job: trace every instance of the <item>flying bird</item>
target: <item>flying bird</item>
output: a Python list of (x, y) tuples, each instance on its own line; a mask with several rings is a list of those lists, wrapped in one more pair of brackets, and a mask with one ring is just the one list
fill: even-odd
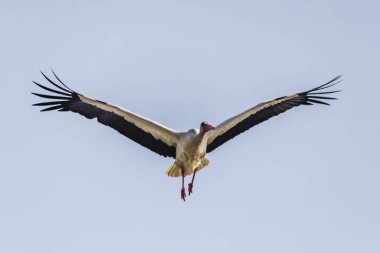
[(51, 86), (43, 85), (33, 81), (33, 83), (50, 94), (31, 93), (49, 101), (33, 104), (33, 106), (43, 106), (42, 112), (55, 110), (62, 111), (70, 111), (84, 116), (89, 119), (96, 118), (98, 122), (114, 129), (126, 137), (160, 155), (176, 159), (166, 173), (170, 177), (182, 177), (181, 199), (185, 201), (186, 193), (184, 180), (186, 176), (192, 175), (192, 179), (188, 185), (188, 195), (192, 194), (195, 175), (209, 164), (206, 155), (241, 133), (266, 120), (299, 105), (310, 105), (317, 104), (330, 105), (325, 101), (337, 98), (325, 96), (341, 90), (325, 91), (340, 82), (340, 75), (328, 82), (310, 90), (289, 96), (285, 96), (261, 103), (221, 123), (215, 127), (205, 121), (201, 123), (199, 129), (194, 128), (184, 132), (175, 131), (154, 121), (117, 106), (88, 97), (76, 92), (63, 83), (53, 71), (56, 81), (53, 81), (41, 72), (44, 77)]

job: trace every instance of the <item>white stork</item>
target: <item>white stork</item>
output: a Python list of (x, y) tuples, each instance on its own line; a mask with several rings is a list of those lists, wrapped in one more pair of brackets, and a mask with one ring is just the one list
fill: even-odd
[(336, 98), (324, 96), (327, 94), (339, 92), (339, 90), (331, 91), (322, 91), (340, 82), (340, 75), (330, 81), (313, 89), (307, 91), (261, 103), (223, 122), (215, 127), (206, 122), (202, 122), (199, 129), (191, 129), (186, 132), (177, 132), (149, 119), (145, 118), (120, 107), (90, 98), (74, 91), (67, 86), (52, 72), (59, 83), (54, 82), (41, 72), (48, 82), (57, 88), (53, 89), (35, 82), (32, 83), (51, 93), (49, 95), (36, 93), (31, 93), (37, 96), (48, 99), (50, 101), (34, 104), (34, 106), (46, 106), (40, 111), (71, 111), (82, 115), (90, 119), (97, 118), (97, 121), (116, 130), (120, 133), (141, 145), (163, 156), (175, 158), (174, 162), (166, 174), (171, 177), (182, 177), (181, 199), (185, 201), (186, 195), (184, 184), (184, 178), (192, 174), (192, 179), (188, 186), (188, 194), (192, 194), (195, 174), (207, 166), (209, 162), (206, 158), (206, 154), (214, 150), (229, 140), (252, 127), (270, 118), (299, 105), (311, 105), (316, 103), (330, 105), (323, 101)]

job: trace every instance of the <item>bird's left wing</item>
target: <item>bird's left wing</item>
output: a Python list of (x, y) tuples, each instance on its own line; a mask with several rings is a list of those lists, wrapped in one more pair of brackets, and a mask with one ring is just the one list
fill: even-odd
[(249, 109), (242, 113), (227, 120), (220, 124), (213, 130), (209, 131), (205, 134), (205, 138), (207, 138), (207, 152), (210, 152), (229, 140), (252, 127), (270, 118), (286, 111), (294, 107), (301, 105), (311, 105), (316, 103), (321, 104), (330, 105), (322, 100), (335, 99), (337, 98), (327, 97), (323, 95), (338, 92), (340, 91), (320, 91), (335, 85), (340, 82), (340, 75), (330, 81), (313, 89), (290, 96), (281, 97), (273, 100), (261, 103), (254, 107)]
[(51, 101), (34, 104), (34, 106), (43, 106), (48, 107), (40, 111), (49, 111), (53, 110), (64, 111), (71, 111), (82, 115), (89, 119), (97, 118), (98, 122), (102, 124), (110, 127), (127, 137), (145, 147), (161, 155), (175, 158), (176, 154), (176, 146), (181, 134), (172, 130), (155, 122), (128, 111), (117, 106), (87, 97), (72, 90), (68, 87), (53, 73), (60, 84), (54, 82), (41, 72), (48, 82), (57, 89), (53, 89), (35, 82), (34, 83), (41, 88), (51, 93), (50, 95), (35, 93), (31, 93), (37, 96), (48, 99)]

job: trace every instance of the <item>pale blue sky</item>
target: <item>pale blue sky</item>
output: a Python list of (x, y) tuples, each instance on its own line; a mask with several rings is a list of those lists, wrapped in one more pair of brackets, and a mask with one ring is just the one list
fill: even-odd
[[(380, 124), (378, 110), (379, 84), (380, 6), (376, 1), (9, 1), (1, 0), (0, 5), (0, 61), (2, 96), (1, 100), (0, 191), (0, 253), (163, 252), (259, 252), (263, 253), (380, 252), (380, 162), (378, 145)], [(74, 89), (86, 95), (119, 105), (178, 130), (196, 127), (204, 120), (217, 124), (229, 117), (263, 101), (309, 89), (342, 73), (345, 80), (337, 87), (345, 90), (331, 106), (299, 107), (263, 123), (229, 142), (208, 156), (211, 163), (196, 179), (194, 193), (185, 204), (180, 199), (180, 180), (166, 177), (165, 172), (172, 162), (141, 147), (111, 129), (72, 113), (41, 113), (30, 105), (41, 100), (29, 94), (38, 90), (30, 81), (45, 82), (38, 70), (49, 72), (51, 68)]]

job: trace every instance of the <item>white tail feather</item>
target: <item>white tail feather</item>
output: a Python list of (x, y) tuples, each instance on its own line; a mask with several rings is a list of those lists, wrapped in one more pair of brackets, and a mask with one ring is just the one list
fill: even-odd
[[(182, 176), (181, 173), (181, 168), (175, 161), (171, 166), (166, 172), (167, 176), (172, 177), (178, 177)], [(200, 164), (197, 168), (197, 173), (209, 164), (209, 161), (205, 158), (203, 158)], [(185, 176), (192, 175), (193, 173), (193, 171), (189, 170), (185, 170)]]

